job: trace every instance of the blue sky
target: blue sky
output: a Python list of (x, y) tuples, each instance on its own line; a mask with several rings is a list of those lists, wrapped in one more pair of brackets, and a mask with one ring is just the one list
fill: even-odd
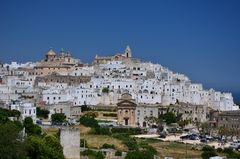
[(205, 88), (214, 88), (218, 90), (231, 91), (240, 100), (240, 72), (239, 68), (240, 52), (240, 1), (236, 0), (172, 0), (130, 1), (125, 0), (117, 1), (107, 0), (95, 1), (91, 0), (81, 1), (73, 0), (69, 1), (65, 0), (44, 0), (38, 1), (0, 0), (0, 61), (6, 62), (13, 61), (23, 62), (30, 61), (36, 61), (42, 59), (47, 50), (52, 46), (57, 52), (62, 48), (71, 51), (74, 56), (81, 59), (84, 62), (90, 63), (96, 54), (103, 55), (108, 55), (123, 51), (128, 44), (133, 50), (133, 56), (148, 61), (159, 63), (174, 71), (186, 74), (194, 82), (198, 82), (203, 83)]

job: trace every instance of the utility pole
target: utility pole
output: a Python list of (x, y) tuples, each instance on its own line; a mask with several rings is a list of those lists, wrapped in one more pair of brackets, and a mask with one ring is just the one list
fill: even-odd
[(186, 145), (186, 157), (185, 158), (187, 159), (187, 142)]

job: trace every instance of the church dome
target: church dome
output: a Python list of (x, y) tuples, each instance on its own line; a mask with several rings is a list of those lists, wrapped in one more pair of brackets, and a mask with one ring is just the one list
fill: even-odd
[(47, 55), (50, 56), (56, 56), (56, 54), (53, 50), (52, 48), (48, 51)]

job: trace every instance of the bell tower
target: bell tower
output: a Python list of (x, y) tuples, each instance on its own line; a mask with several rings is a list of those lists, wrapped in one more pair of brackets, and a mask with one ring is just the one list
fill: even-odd
[(124, 52), (126, 58), (131, 58), (132, 57), (132, 53), (130, 48), (129, 45), (128, 45), (125, 50), (125, 54)]

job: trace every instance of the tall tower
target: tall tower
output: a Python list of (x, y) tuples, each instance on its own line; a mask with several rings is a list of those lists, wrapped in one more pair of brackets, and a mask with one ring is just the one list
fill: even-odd
[(125, 50), (125, 54), (124, 52), (125, 56), (125, 57), (130, 58), (132, 57), (132, 53), (130, 48), (129, 45), (128, 45)]

